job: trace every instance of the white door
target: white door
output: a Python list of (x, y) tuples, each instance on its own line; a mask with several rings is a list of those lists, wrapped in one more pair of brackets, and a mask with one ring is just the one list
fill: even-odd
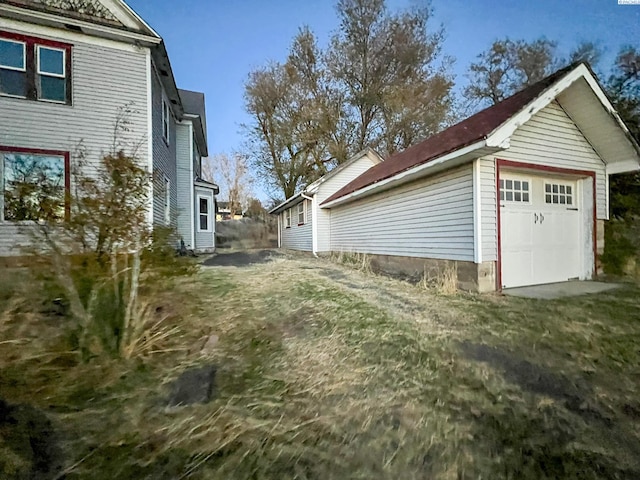
[(558, 282), (580, 277), (582, 260), (582, 231), (580, 223), (581, 215), (577, 192), (577, 182), (573, 179), (536, 176), (503, 172), (500, 182), (501, 236), (502, 260), (502, 278), (503, 288)]

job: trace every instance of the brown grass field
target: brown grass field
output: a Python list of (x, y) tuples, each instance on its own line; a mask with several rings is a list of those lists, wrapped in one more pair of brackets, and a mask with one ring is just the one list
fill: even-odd
[[(105, 358), (82, 364), (71, 347), (68, 318), (53, 307), (47, 289), (21, 269), (0, 271), (0, 398), (12, 405), (30, 405), (44, 412), (51, 421), (62, 460), (61, 479), (455, 479), (640, 479), (640, 288), (632, 284), (605, 294), (551, 301), (509, 298), (496, 295), (445, 294), (424, 284), (416, 286), (333, 261), (296, 254), (273, 253), (269, 261), (245, 266), (202, 266), (196, 276), (181, 280), (157, 300), (155, 325), (133, 361)], [(187, 367), (205, 363), (217, 364), (217, 397), (212, 403), (171, 409), (164, 407), (168, 383)], [(0, 426), (0, 478), (24, 478), (33, 459), (23, 457), (5, 428)], [(204, 354), (201, 348), (212, 333), (220, 337), (214, 351)]]

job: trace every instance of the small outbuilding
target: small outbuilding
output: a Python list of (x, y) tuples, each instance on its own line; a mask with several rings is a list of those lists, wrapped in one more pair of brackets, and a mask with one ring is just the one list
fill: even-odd
[[(327, 251), (368, 253), (379, 269), (414, 276), (455, 265), (460, 288), (478, 291), (493, 291), (511, 287), (559, 282), (571, 279), (589, 280), (601, 269), (597, 258), (604, 251), (604, 223), (609, 217), (609, 175), (638, 170), (640, 166), (640, 148), (615, 110), (588, 64), (580, 63), (563, 69), (505, 100), (382, 162), (371, 162), (347, 183), (320, 180), (271, 212), (279, 215), (281, 246), (321, 253)], [(307, 199), (307, 194), (315, 184), (328, 184), (332, 194), (311, 199), (311, 212), (326, 220), (313, 222), (306, 242), (290, 242), (284, 238), (301, 215), (290, 220), (290, 208)]]

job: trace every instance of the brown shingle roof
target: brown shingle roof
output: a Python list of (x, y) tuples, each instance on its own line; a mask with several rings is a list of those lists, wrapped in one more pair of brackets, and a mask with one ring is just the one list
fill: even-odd
[(323, 204), (327, 203), (371, 185), (394, 176), (402, 172), (460, 149), (483, 139), (517, 113), (563, 76), (578, 65), (574, 64), (560, 70), (537, 83), (490, 107), (477, 113), (463, 121), (431, 137), (426, 140), (390, 157), (385, 161), (371, 168), (328, 198)]

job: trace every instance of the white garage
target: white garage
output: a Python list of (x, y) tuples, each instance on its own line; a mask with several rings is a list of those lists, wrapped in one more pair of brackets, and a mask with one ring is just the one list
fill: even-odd
[(374, 165), (318, 202), (316, 216), (327, 220), (311, 225), (312, 251), (350, 252), (367, 254), (377, 269), (415, 279), (455, 271), (459, 288), (483, 292), (523, 286), (561, 282), (573, 279), (590, 280), (600, 271), (599, 257), (604, 252), (604, 226), (609, 217), (609, 177), (614, 174), (639, 170), (640, 148), (610, 102), (587, 63), (567, 67), (512, 96), (425, 140)]
[(587, 279), (591, 277), (595, 268), (594, 243), (593, 177), (582, 178), (570, 175), (542, 174), (534, 170), (530, 172), (506, 170), (501, 172), (499, 182), (501, 265), (502, 263), (501, 284), (503, 288), (559, 282), (575, 279)]

